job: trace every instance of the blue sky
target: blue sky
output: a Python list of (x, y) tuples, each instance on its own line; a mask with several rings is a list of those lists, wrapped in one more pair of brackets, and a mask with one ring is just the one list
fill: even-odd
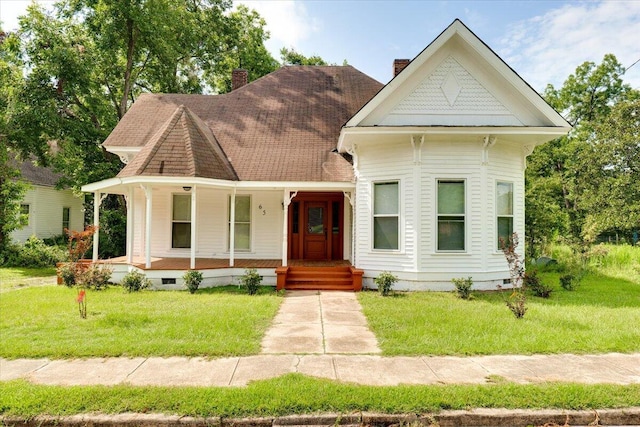
[[(585, 61), (600, 63), (605, 53), (613, 53), (624, 66), (629, 67), (640, 58), (640, 0), (594, 1), (412, 1), (265, 0), (256, 1), (243, 0), (239, 1), (257, 10), (265, 19), (272, 38), (266, 43), (268, 48), (278, 60), (281, 46), (291, 47), (308, 56), (316, 54), (332, 63), (342, 64), (343, 60), (383, 83), (391, 78), (393, 58), (413, 58), (456, 18), (460, 19), (539, 92), (549, 83), (559, 86), (576, 67)], [(0, 0), (0, 19), (8, 30), (16, 27), (17, 18), (24, 10), (31, 0)], [(623, 80), (640, 90), (640, 62), (627, 71)], [(39, 1), (45, 5), (52, 4), (48, 1)]]

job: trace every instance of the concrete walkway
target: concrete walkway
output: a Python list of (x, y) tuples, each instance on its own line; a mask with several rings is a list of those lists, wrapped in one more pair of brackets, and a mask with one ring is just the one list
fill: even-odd
[(37, 384), (66, 385), (113, 385), (117, 384), (171, 386), (243, 386), (252, 381), (273, 378), (289, 373), (299, 373), (310, 376), (358, 384), (389, 386), (404, 384), (482, 384), (500, 381), (522, 383), (556, 382), (640, 384), (640, 354), (558, 355), (459, 357), (381, 357), (375, 336), (371, 332), (354, 293), (336, 292), (288, 292), (273, 324), (262, 341), (262, 354), (256, 356), (213, 359), (176, 357), (162, 358), (107, 358), (60, 360), (36, 359), (0, 360), (0, 382), (22, 378)]
[(323, 291), (289, 291), (286, 296), (273, 322), (272, 326), (266, 333), (262, 343), (262, 354), (371, 354), (380, 353), (376, 337), (370, 330), (355, 293), (351, 292)]

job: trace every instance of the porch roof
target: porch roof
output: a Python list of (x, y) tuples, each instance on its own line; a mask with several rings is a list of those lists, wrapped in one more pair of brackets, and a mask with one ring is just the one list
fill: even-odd
[(262, 181), (233, 181), (193, 177), (142, 176), (133, 176), (129, 177), (116, 177), (96, 182), (82, 186), (81, 190), (85, 192), (98, 192), (112, 194), (127, 194), (129, 188), (140, 186), (155, 186), (159, 187), (168, 186), (191, 187), (196, 186), (200, 187), (254, 190), (281, 190), (302, 191), (353, 191), (355, 187), (355, 182), (324, 182), (292, 181), (284, 182)]

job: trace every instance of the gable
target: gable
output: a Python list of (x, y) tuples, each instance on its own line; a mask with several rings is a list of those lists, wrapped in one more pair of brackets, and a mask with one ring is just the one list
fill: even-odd
[(380, 126), (444, 126), (559, 127), (569, 129), (569, 124), (485, 44), (457, 19), (414, 59), (351, 119), (346, 123), (345, 128)]

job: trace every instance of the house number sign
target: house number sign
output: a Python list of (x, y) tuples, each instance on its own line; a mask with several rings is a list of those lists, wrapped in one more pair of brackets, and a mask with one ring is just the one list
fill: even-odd
[(263, 216), (267, 215), (266, 214), (266, 209), (263, 209), (263, 206), (260, 204), (258, 207), (259, 211), (261, 211)]

